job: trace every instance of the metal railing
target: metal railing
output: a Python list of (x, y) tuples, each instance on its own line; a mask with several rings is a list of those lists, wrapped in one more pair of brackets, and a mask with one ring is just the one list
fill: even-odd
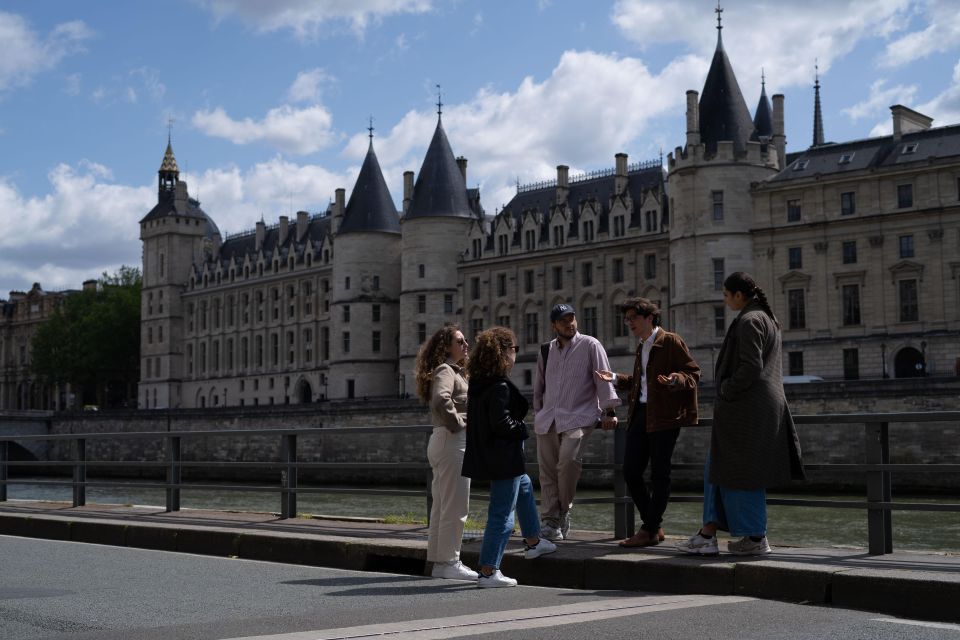
[[(306, 438), (391, 434), (430, 435), (432, 427), (424, 425), (413, 426), (148, 432), (0, 436), (0, 501), (7, 501), (7, 486), (17, 484), (71, 486), (74, 507), (85, 505), (87, 487), (164, 489), (166, 511), (180, 511), (181, 490), (206, 489), (280, 493), (280, 518), (297, 517), (297, 494), (314, 493), (425, 497), (428, 519), (432, 502), (431, 490), (432, 472), (426, 462), (308, 462), (298, 460), (298, 445)], [(890, 424), (960, 423), (960, 411), (866, 414), (825, 414), (793, 417), (797, 424), (827, 424), (840, 428), (852, 428), (860, 424), (864, 430), (864, 463), (805, 464), (806, 471), (835, 471), (865, 474), (866, 500), (819, 500), (780, 498), (766, 500), (768, 504), (805, 507), (863, 509), (867, 511), (868, 548), (870, 554), (879, 555), (893, 552), (892, 510), (960, 512), (960, 504), (893, 502), (892, 473), (960, 473), (960, 464), (895, 464), (890, 462)], [(243, 461), (184, 461), (182, 455), (183, 439), (245, 437), (279, 437), (280, 460), (259, 462)], [(298, 486), (300, 470), (362, 470), (423, 471), (427, 490), (380, 489), (310, 486)], [(613, 497), (576, 500), (579, 504), (614, 504), (614, 537), (625, 538), (634, 531), (635, 510), (624, 480), (622, 464), (627, 431), (619, 429), (614, 432), (614, 461), (610, 463), (584, 463), (583, 469), (613, 470)], [(88, 460), (88, 441), (138, 439), (164, 442), (164, 460), (122, 461)], [(182, 470), (191, 468), (218, 469), (271, 469), (280, 471), (280, 485), (253, 485), (185, 483), (182, 479)], [(67, 441), (73, 443), (73, 455), (70, 461), (14, 461), (9, 458), (10, 444), (26, 441)], [(156, 468), (165, 470), (165, 482), (89, 481), (88, 470), (92, 468)], [(9, 467), (67, 467), (72, 469), (72, 480), (10, 479)], [(673, 502), (702, 502), (703, 496), (674, 496)], [(676, 470), (702, 469), (702, 464), (673, 464)], [(700, 421), (700, 428), (711, 426), (711, 420)], [(486, 496), (476, 495), (470, 499), (485, 500)], [(537, 464), (527, 464), (534, 471)]]

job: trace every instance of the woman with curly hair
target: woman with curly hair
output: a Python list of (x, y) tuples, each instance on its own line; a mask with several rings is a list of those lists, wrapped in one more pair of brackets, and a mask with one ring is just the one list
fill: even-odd
[(433, 430), (428, 443), (427, 456), (433, 472), (432, 491), (433, 500), (428, 537), (427, 561), (433, 563), (431, 577), (460, 580), (477, 580), (478, 574), (461, 563), (460, 552), (464, 526), (468, 515), (470, 480), (461, 474), (466, 438), (467, 381), (464, 374), (468, 345), (462, 333), (456, 325), (447, 325), (434, 333), (420, 348), (415, 366), (417, 396), (430, 407)]
[(470, 479), (490, 480), (490, 495), (487, 521), (480, 554), (480, 573), (477, 585), (482, 588), (516, 586), (517, 581), (502, 574), (499, 569), (503, 554), (514, 527), (514, 510), (518, 515), (525, 544), (524, 557), (530, 559), (556, 551), (556, 546), (549, 540), (540, 538), (540, 519), (534, 496), (532, 483), (525, 471), (525, 458), (523, 442), (529, 435), (524, 420), (528, 410), (528, 402), (509, 378), (519, 348), (512, 330), (502, 327), (494, 327), (478, 334), (467, 368), (470, 379), (467, 408), (467, 439), (462, 474)]

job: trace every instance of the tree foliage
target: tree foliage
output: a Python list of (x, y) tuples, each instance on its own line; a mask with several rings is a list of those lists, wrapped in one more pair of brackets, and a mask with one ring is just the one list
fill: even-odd
[(35, 374), (49, 383), (69, 383), (78, 388), (95, 388), (98, 403), (104, 404), (107, 385), (123, 382), (127, 386), (139, 380), (141, 273), (136, 267), (123, 266), (111, 276), (105, 272), (97, 282), (96, 288), (82, 291), (69, 295), (48, 321), (39, 327), (32, 340), (32, 366)]

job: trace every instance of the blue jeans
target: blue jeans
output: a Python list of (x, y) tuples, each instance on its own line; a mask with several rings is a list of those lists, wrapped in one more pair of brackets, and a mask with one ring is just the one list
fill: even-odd
[(540, 532), (540, 521), (537, 509), (531, 480), (527, 473), (513, 478), (502, 480), (494, 480), (490, 482), (490, 497), (487, 520), (480, 553), (480, 565), (498, 569), (504, 552), (514, 527), (514, 511), (516, 510), (520, 524), (521, 533), (524, 538), (538, 537)]
[(704, 489), (703, 520), (704, 524), (712, 522), (717, 524), (720, 530), (724, 530), (737, 537), (750, 536), (761, 537), (766, 535), (767, 518), (765, 496), (765, 489), (747, 490), (736, 490), (716, 485), (710, 482), (711, 455), (708, 451), (704, 475)]

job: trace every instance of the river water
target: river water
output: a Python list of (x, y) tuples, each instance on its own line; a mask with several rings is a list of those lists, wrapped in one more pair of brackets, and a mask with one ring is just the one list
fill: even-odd
[[(867, 543), (867, 509), (847, 509), (779, 506), (771, 505), (768, 509), (768, 536), (772, 544), (826, 547), (865, 547)], [(391, 517), (425, 522), (426, 502), (423, 496), (384, 496), (341, 494), (299, 494), (298, 511), (303, 514), (384, 518)], [(960, 512), (893, 511), (894, 550), (918, 550), (960, 553)], [(278, 512), (280, 507), (279, 494), (208, 489), (184, 490), (181, 499), (181, 508), (270, 512)], [(88, 487), (87, 503), (164, 506), (163, 490), (137, 487)], [(674, 502), (668, 507), (663, 527), (669, 535), (692, 535), (700, 525), (701, 504), (697, 503)], [(609, 504), (574, 505), (572, 516), (574, 529), (613, 531), (613, 506)], [(57, 487), (43, 485), (15, 484), (8, 487), (8, 497), (13, 500), (37, 500), (70, 501), (72, 493), (69, 486)], [(469, 522), (465, 537), (478, 537), (485, 521), (486, 502), (476, 499), (471, 505)], [(864, 496), (815, 494), (768, 494), (770, 498), (788, 498), (862, 500)], [(919, 497), (895, 496), (898, 502), (960, 503), (956, 497)], [(611, 497), (610, 491), (582, 490), (577, 493), (580, 498)], [(381, 487), (404, 489), (412, 487)]]

